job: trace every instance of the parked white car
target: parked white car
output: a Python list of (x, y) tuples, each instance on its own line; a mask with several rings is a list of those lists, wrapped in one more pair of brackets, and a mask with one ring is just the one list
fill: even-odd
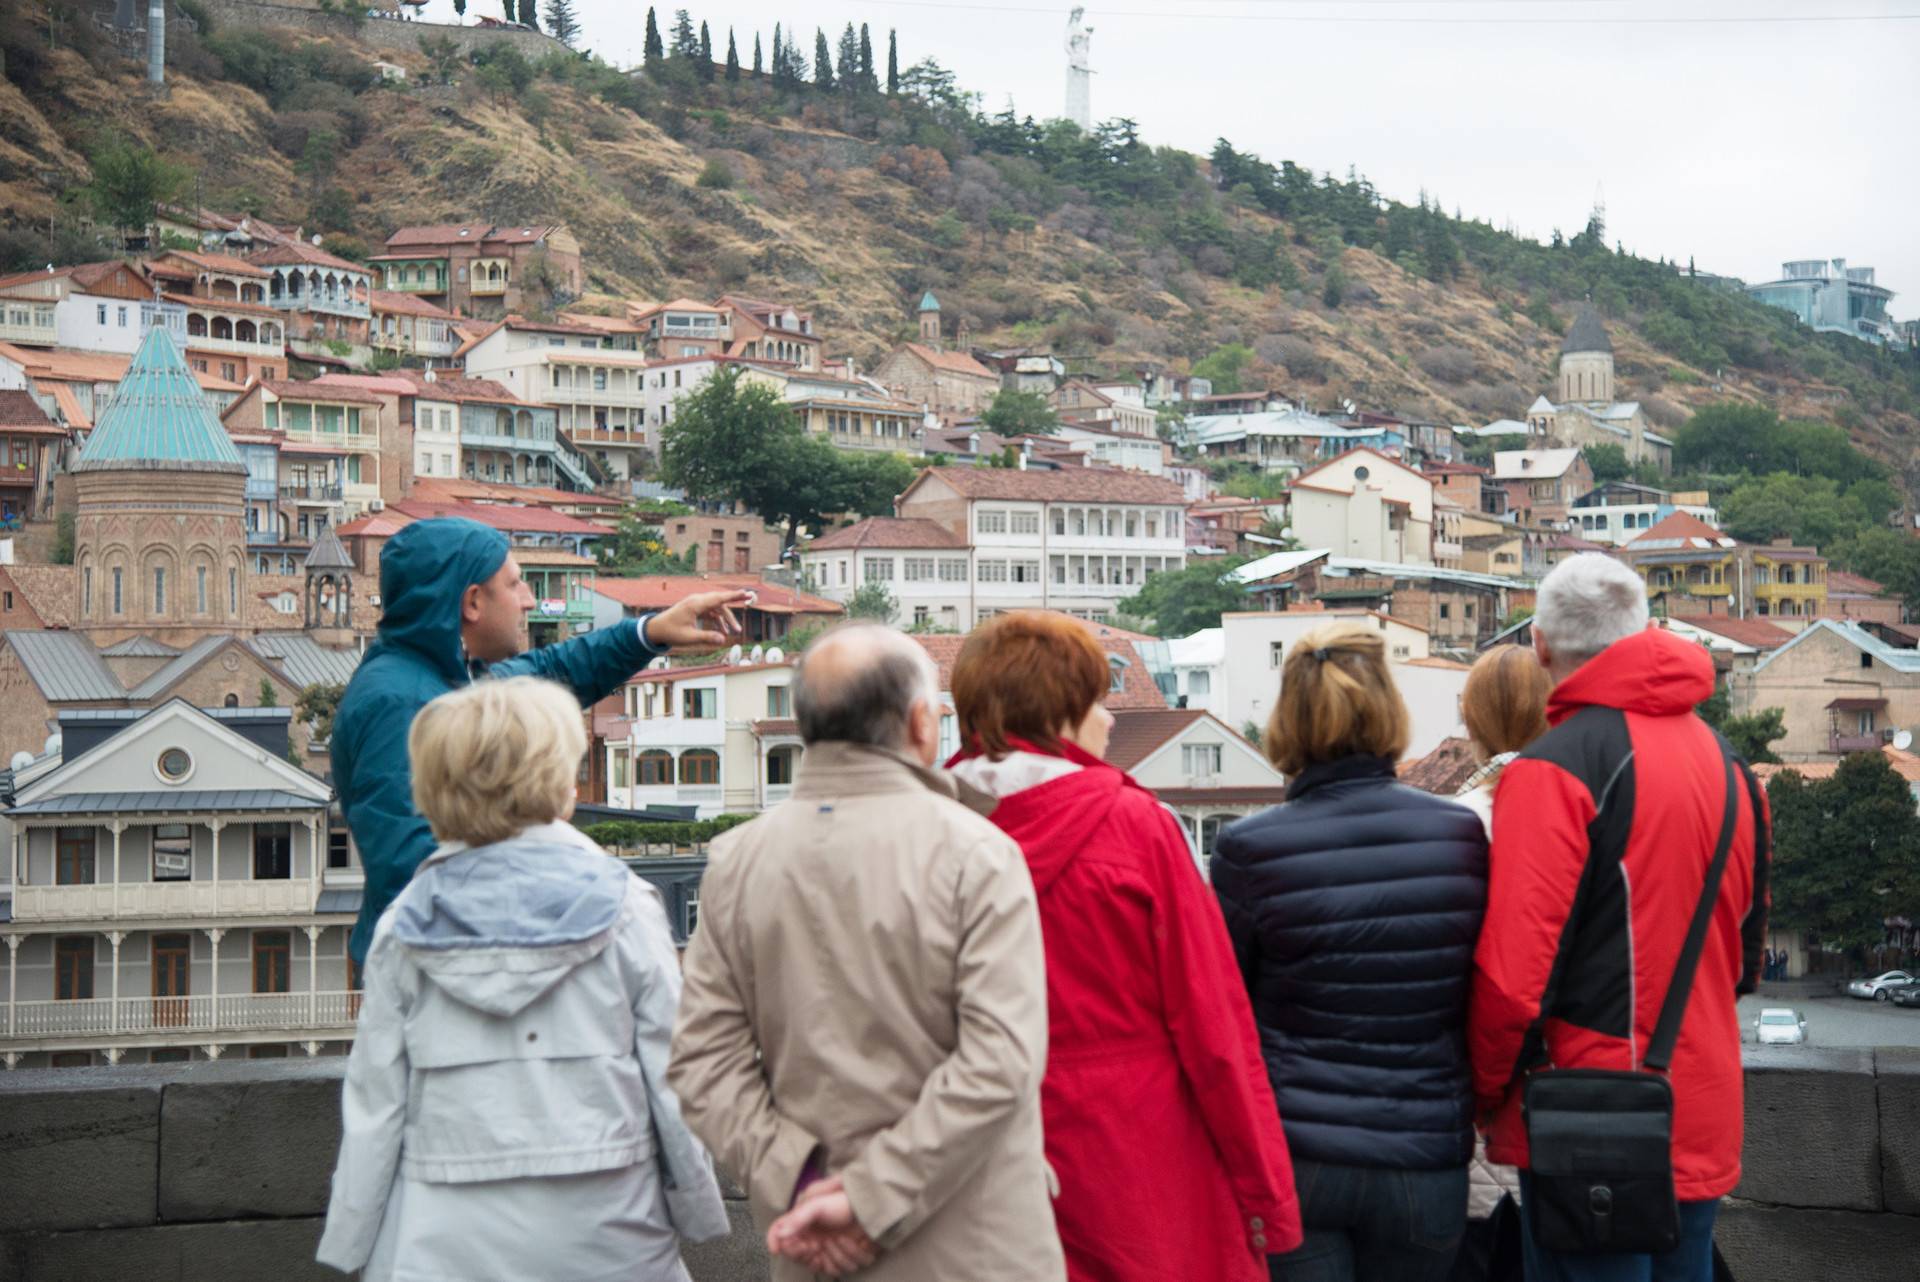
[(1806, 1040), (1806, 1020), (1790, 1008), (1764, 1008), (1754, 1022), (1756, 1041), (1760, 1044), (1803, 1044)]
[(1916, 983), (1915, 977), (1908, 972), (1896, 970), (1884, 973), (1874, 978), (1851, 981), (1847, 986), (1847, 992), (1851, 997), (1886, 1002), (1895, 990)]

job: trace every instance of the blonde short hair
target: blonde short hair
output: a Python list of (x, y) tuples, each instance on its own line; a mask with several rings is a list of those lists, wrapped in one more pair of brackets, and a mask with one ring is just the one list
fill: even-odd
[(1309, 765), (1359, 754), (1370, 754), (1397, 761), (1410, 739), (1410, 717), (1387, 666), (1385, 641), (1377, 627), (1345, 622), (1316, 629), (1299, 638), (1284, 659), (1281, 689), (1265, 731), (1264, 747), (1275, 767), (1291, 778)]
[(480, 681), (434, 699), (416, 716), (408, 736), (414, 802), (438, 839), (478, 846), (503, 841), (530, 826), (562, 819), (572, 813), (578, 767), (587, 747), (581, 707), (570, 692), (555, 684), (529, 676)]
[(1548, 729), (1545, 711), (1553, 682), (1530, 646), (1500, 645), (1482, 655), (1474, 664), (1466, 680), (1461, 699), (1462, 719), (1476, 750), (1483, 759), (1525, 748)]

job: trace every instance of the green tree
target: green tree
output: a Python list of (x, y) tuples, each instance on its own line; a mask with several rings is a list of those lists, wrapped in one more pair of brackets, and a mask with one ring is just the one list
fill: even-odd
[(816, 88), (824, 92), (834, 90), (836, 82), (829, 44), (822, 29), (816, 27), (816, 37), (814, 59), (814, 83)]
[(1047, 435), (1059, 426), (1059, 416), (1043, 394), (1002, 388), (995, 393), (987, 408), (981, 415), (981, 424), (1001, 436)]
[(330, 739), (334, 719), (345, 692), (345, 685), (330, 683), (318, 683), (304, 687), (299, 693), (296, 704), (296, 716), (301, 723), (313, 725), (313, 738), (315, 742), (324, 742)]
[(155, 204), (173, 201), (187, 184), (188, 171), (164, 159), (150, 148), (114, 133), (95, 145), (87, 154), (93, 177), (81, 192), (96, 219), (127, 235), (143, 234), (154, 216)]
[(1854, 571), (1880, 583), (1886, 590), (1905, 599), (1912, 616), (1920, 617), (1920, 539), (1883, 525), (1860, 531), (1844, 549), (1846, 563)]
[(757, 31), (754, 38), (752, 69), (753, 74), (756, 80), (762, 77), (764, 69), (761, 41)]
[(691, 61), (699, 57), (699, 40), (687, 9), (676, 9), (669, 51), (669, 57)]
[(535, 31), (539, 31), (539, 24), (536, 9), (536, 0), (520, 0), (519, 7), (519, 23)]
[(869, 582), (861, 585), (849, 599), (846, 605), (847, 618), (864, 619), (891, 624), (898, 612), (898, 603), (883, 583)]
[(775, 87), (782, 88), (787, 87), (785, 50), (783, 44), (781, 23), (776, 22), (772, 37), (771, 79)]
[(875, 92), (878, 87), (872, 43), (868, 24), (864, 22), (860, 25), (859, 38), (859, 64), (858, 83), (861, 91), (869, 93)]
[(1253, 362), (1253, 349), (1244, 343), (1229, 343), (1223, 347), (1217, 347), (1193, 364), (1193, 377), (1205, 379), (1212, 383), (1216, 394), (1228, 394), (1247, 390), (1240, 385), (1240, 377)]
[(698, 78), (705, 83), (711, 83), (715, 76), (711, 35), (708, 23), (703, 19), (700, 24), (696, 71)]
[(579, 35), (578, 23), (573, 11), (572, 0), (548, 0), (547, 25), (550, 35), (571, 48)]
[(601, 568), (613, 576), (628, 577), (657, 574), (684, 574), (695, 570), (694, 548), (681, 555), (674, 554), (661, 536), (662, 528), (659, 522), (646, 520), (639, 505), (629, 505), (622, 513), (612, 537), (601, 540), (595, 552)]
[(1920, 825), (1908, 787), (1881, 753), (1857, 753), (1843, 759), (1830, 779), (1809, 782), (1795, 771), (1782, 771), (1769, 782), (1768, 794), (1773, 823), (1772, 920), (1777, 926), (1805, 931), (1819, 944), (1848, 952), (1856, 961), (1885, 938), (1885, 919), (1920, 912)]
[(1337, 308), (1342, 305), (1347, 287), (1347, 278), (1343, 268), (1337, 265), (1329, 267), (1325, 275), (1322, 293), (1322, 303), (1329, 308)]
[(257, 705), (262, 708), (273, 708), (279, 706), (278, 694), (270, 678), (261, 677), (257, 692)]
[(857, 93), (860, 88), (860, 66), (859, 37), (850, 20), (845, 26), (838, 43), (836, 61), (839, 68), (838, 85), (841, 91), (849, 95)]
[(734, 31), (729, 27), (724, 78), (731, 83), (737, 83), (741, 77), (741, 68)]
[(461, 62), (461, 51), (449, 36), (442, 35), (434, 37), (422, 37), (418, 45), (430, 64), (429, 76), (443, 86), (453, 84)]
[(1219, 625), (1222, 614), (1244, 608), (1248, 600), (1242, 587), (1230, 574), (1247, 558), (1197, 558), (1182, 569), (1149, 574), (1139, 592), (1120, 603), (1120, 609), (1127, 614), (1154, 619), (1155, 631), (1162, 637), (1186, 636), (1198, 630)]
[(647, 11), (643, 51), (643, 64), (650, 69), (656, 67), (664, 57), (664, 48), (657, 21), (655, 9), (650, 6)]
[(453, 7), (457, 18), (463, 21), (467, 6), (467, 0), (453, 0)]
[(73, 510), (62, 510), (56, 516), (54, 541), (50, 553), (51, 564), (70, 565), (74, 563), (76, 548), (76, 518)]
[(897, 30), (889, 29), (887, 80), (886, 91), (889, 97), (898, 96), (900, 79), (897, 44)]
[(1631, 475), (1631, 467), (1623, 447), (1612, 442), (1583, 447), (1582, 454), (1592, 472), (1596, 483), (1625, 479)]

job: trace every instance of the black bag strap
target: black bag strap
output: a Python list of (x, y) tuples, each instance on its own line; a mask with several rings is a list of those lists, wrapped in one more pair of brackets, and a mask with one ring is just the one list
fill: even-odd
[(1664, 1071), (1670, 1062), (1687, 1006), (1692, 984), (1718, 899), (1718, 891), (1731, 849), (1737, 821), (1736, 771), (1729, 745), (1716, 734), (1725, 773), (1725, 808), (1719, 838), (1677, 965), (1663, 1002), (1655, 1030), (1642, 1063), (1655, 1072)]

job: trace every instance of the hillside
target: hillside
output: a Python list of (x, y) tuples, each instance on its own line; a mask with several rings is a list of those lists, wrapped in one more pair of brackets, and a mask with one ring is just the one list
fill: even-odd
[[(984, 345), (1044, 343), (1092, 368), (1153, 361), (1184, 368), (1236, 343), (1248, 349), (1245, 382), (1271, 384), (1325, 406), (1341, 400), (1454, 423), (1518, 416), (1551, 383), (1561, 330), (1585, 295), (1609, 317), (1623, 393), (1668, 427), (1710, 400), (1746, 400), (1845, 427), (1858, 446), (1891, 466), (1909, 497), (1920, 492), (1920, 364), (1842, 338), (1814, 335), (1735, 292), (1609, 248), (1601, 226), (1546, 247), (1427, 206), (1390, 203), (1354, 174), (1337, 181), (1220, 148), (1209, 158), (1149, 146), (1118, 121), (1087, 137), (1006, 114), (989, 118), (935, 66), (910, 68), (898, 94), (696, 76), (689, 60), (670, 58), (648, 75), (623, 75), (587, 58), (550, 57), (375, 54), (340, 20), (337, 34), (267, 34), (206, 23), (171, 40), (168, 93), (150, 97), (137, 63), (91, 42), (85, 4), (55, 0), (58, 47), (48, 48), (46, 0), (0, 0), (0, 212), (0, 267), (86, 243), (71, 214), (93, 147), (114, 135), (147, 144), (192, 173), (183, 198), (324, 232), (336, 253), (367, 253), (402, 223), (557, 216), (580, 235), (596, 302), (739, 290), (811, 308), (830, 348), (870, 361), (910, 331), (909, 305), (930, 287)], [(370, 67), (376, 55), (406, 65), (405, 83), (381, 83)]]

